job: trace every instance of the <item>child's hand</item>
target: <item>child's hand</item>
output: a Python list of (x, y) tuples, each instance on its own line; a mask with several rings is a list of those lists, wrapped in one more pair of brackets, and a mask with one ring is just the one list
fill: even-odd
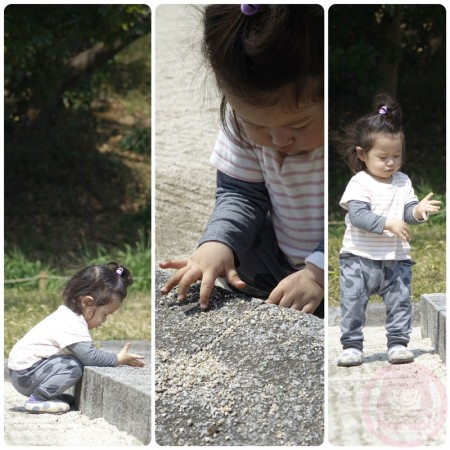
[(408, 226), (403, 220), (394, 218), (387, 218), (384, 228), (384, 230), (390, 231), (390, 232), (399, 237), (404, 241), (408, 241), (410, 238), (408, 227)]
[(320, 304), (324, 297), (324, 271), (312, 264), (307, 263), (304, 269), (294, 273), (283, 279), (271, 293), (266, 303), (274, 304), (299, 310), (306, 313), (312, 314)]
[(428, 216), (428, 213), (435, 213), (439, 211), (440, 207), (441, 201), (435, 200), (431, 200), (433, 193), (429, 193), (426, 197), (419, 202), (414, 211), (415, 217), (419, 220), (427, 220)]
[(181, 300), (185, 299), (188, 291), (192, 284), (201, 279), (200, 296), (200, 308), (206, 309), (217, 278), (221, 277), (226, 278), (231, 285), (238, 289), (244, 288), (245, 284), (239, 277), (235, 269), (234, 260), (234, 255), (232, 249), (226, 245), (219, 242), (211, 241), (203, 244), (193, 253), (189, 259), (167, 261), (160, 264), (161, 269), (178, 269), (176, 273), (167, 281), (161, 290), (161, 294), (168, 294), (174, 287), (178, 285), (178, 298)]
[(121, 365), (127, 365), (137, 367), (144, 367), (145, 363), (141, 360), (145, 357), (136, 354), (128, 353), (129, 348), (131, 343), (127, 343), (119, 353), (117, 354), (118, 362)]

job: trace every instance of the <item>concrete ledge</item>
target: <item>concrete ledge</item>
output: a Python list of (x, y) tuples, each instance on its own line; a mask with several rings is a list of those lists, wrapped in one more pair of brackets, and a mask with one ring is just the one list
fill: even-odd
[[(149, 444), (151, 436), (151, 381), (150, 358), (150, 342), (140, 341), (131, 341), (130, 352), (144, 355), (147, 363), (145, 368), (134, 368), (129, 366), (109, 367), (85, 367), (83, 377), (76, 390), (77, 402), (78, 409), (84, 414), (91, 418), (101, 417), (111, 424), (137, 438), (144, 444)], [(102, 341), (100, 346), (103, 350), (118, 353), (127, 341)]]
[(436, 294), (425, 294), (421, 296), (421, 325), (422, 337), (426, 337), (431, 339), (432, 344), (443, 361), (446, 361), (446, 295), (441, 293)]
[[(380, 304), (369, 304), (366, 311), (366, 327), (377, 326), (384, 326), (386, 319), (386, 308), (383, 302)], [(339, 326), (341, 316), (339, 307), (329, 307), (328, 310), (328, 326)], [(419, 326), (421, 322), (421, 312), (420, 305), (413, 304), (412, 306), (413, 326)]]
[(155, 385), (156, 442), (160, 445), (212, 445), (216, 446), (269, 445), (320, 445), (323, 441), (324, 417), (324, 337), (323, 320), (290, 309), (266, 305), (260, 300), (238, 295), (216, 287), (208, 311), (202, 312), (198, 305), (198, 285), (192, 288), (187, 299), (180, 303), (175, 296), (161, 297), (159, 290), (168, 275), (158, 270), (155, 277), (156, 298), (155, 315), (156, 364)]

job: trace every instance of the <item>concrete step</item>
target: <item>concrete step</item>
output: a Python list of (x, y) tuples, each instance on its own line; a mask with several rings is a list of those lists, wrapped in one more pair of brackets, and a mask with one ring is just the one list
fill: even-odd
[(446, 295), (441, 293), (435, 294), (425, 294), (421, 296), (421, 325), (422, 337), (430, 338), (433, 345), (443, 361), (446, 361)]
[[(120, 430), (128, 433), (140, 440), (145, 446), (150, 442), (151, 434), (151, 396), (150, 341), (131, 341), (130, 352), (143, 355), (147, 364), (144, 368), (134, 368), (129, 366), (109, 367), (85, 367), (82, 380), (76, 387), (77, 408), (84, 414), (91, 418), (101, 417)], [(99, 347), (106, 351), (117, 353), (121, 350), (127, 341), (105, 341), (98, 343)]]

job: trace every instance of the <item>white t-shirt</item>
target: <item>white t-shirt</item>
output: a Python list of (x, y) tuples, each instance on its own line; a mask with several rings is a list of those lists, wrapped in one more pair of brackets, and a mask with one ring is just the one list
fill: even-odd
[(70, 354), (66, 347), (79, 342), (93, 341), (92, 340), (87, 323), (82, 314), (78, 315), (64, 305), (60, 305), (57, 310), (48, 316), (34, 327), (21, 339), (15, 344), (10, 353), (8, 361), (8, 366), (10, 369), (17, 370), (27, 369), (37, 362), (55, 355)]
[[(256, 146), (252, 149), (244, 149), (236, 145), (221, 131), (210, 160), (211, 164), (220, 171), (231, 177), (248, 182), (264, 182), (269, 194), (272, 208), (270, 213), (272, 222), (279, 246), (294, 267), (301, 268), (304, 264), (307, 257), (311, 255), (324, 237), (324, 150), (323, 146), (306, 153), (295, 155), (284, 155), (274, 149)], [(319, 254), (322, 261), (311, 261), (323, 269), (323, 254)]]
[[(371, 212), (384, 217), (404, 220), (404, 210), (406, 205), (414, 201), (418, 201), (408, 176), (401, 172), (394, 173), (391, 183), (383, 183), (375, 179), (363, 170), (353, 176), (346, 188), (340, 203), (344, 209), (348, 209), (348, 202), (352, 200), (362, 201), (371, 205)], [(410, 259), (410, 244), (388, 231), (384, 231), (381, 235), (362, 230), (352, 225), (347, 214), (345, 218), (346, 229), (340, 254), (349, 253), (374, 260), (405, 260)]]

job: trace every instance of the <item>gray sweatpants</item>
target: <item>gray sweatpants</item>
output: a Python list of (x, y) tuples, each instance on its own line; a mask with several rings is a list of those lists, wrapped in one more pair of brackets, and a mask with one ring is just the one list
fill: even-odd
[(365, 313), (370, 295), (379, 294), (383, 299), (386, 306), (386, 332), (388, 348), (398, 344), (407, 345), (409, 341), (412, 328), (412, 310), (410, 298), (410, 286), (412, 275), (411, 269), (412, 261), (376, 261), (348, 254), (339, 256), (340, 270), (341, 302), (341, 343), (344, 349), (351, 348), (363, 349), (363, 335), (362, 330), (366, 321)]
[(67, 355), (59, 355), (38, 362), (29, 368), (22, 370), (9, 370), (10, 378), (11, 383), (18, 392), (26, 396), (32, 395), (39, 400), (49, 400), (57, 397), (76, 384), (83, 374), (83, 366), (79, 360), (73, 356)]
[[(244, 257), (236, 269), (239, 276), (246, 284), (245, 288), (236, 291), (258, 298), (267, 299), (272, 291), (282, 280), (296, 271), (290, 264), (279, 247), (273, 227), (268, 217), (261, 228), (252, 246), (247, 252)], [(320, 318), (324, 318), (324, 302), (322, 302), (313, 314)]]

